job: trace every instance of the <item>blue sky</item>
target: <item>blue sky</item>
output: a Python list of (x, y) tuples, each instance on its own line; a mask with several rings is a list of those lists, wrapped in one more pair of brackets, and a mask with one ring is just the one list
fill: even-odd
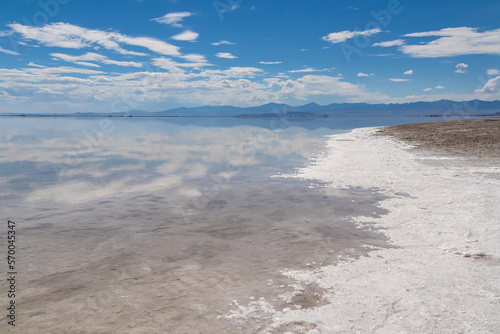
[(199, 1), (173, 0), (85, 0), (3, 0), (0, 5), (0, 112), (69, 112), (84, 111), (107, 112), (137, 109), (156, 111), (182, 106), (217, 105), (251, 106), (274, 102), (300, 105), (312, 102), (327, 104), (336, 102), (399, 103), (445, 99), (460, 101), (475, 99), (500, 100), (500, 1), (440, 1), (414, 0), (366, 1), (218, 0)]

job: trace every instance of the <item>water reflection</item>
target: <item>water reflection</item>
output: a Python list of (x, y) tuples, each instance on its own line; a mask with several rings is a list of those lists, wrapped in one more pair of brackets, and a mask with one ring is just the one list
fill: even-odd
[[(76, 203), (106, 197), (120, 196), (133, 192), (152, 192), (167, 188), (181, 187), (189, 181), (210, 178), (226, 180), (240, 174), (249, 177), (266, 177), (278, 171), (287, 171), (302, 164), (321, 149), (323, 136), (359, 126), (368, 126), (420, 122), (426, 120), (422, 118), (391, 119), (387, 118), (360, 118), (316, 119), (299, 122), (278, 122), (272, 119), (202, 118), (133, 119), (56, 119), (29, 119), (2, 118), (0, 125), (0, 198), (4, 200), (25, 201), (48, 200), (64, 203)], [(179, 189), (181, 195), (194, 196), (202, 194), (198, 188)]]
[[(324, 135), (346, 130), (355, 120), (310, 123), (291, 123), (282, 128), (273, 128), (267, 120), (219, 119), (219, 126), (190, 123), (185, 120), (87, 119), (24, 119), (2, 118), (0, 125), (0, 193), (3, 212), (7, 218), (18, 222), (22, 242), (24, 290), (19, 299), (25, 315), (22, 331), (29, 332), (41, 325), (70, 333), (74, 323), (86, 323), (85, 330), (96, 332), (113, 324), (140, 323), (148, 318), (148, 324), (167, 333), (202, 332), (209, 333), (234, 332), (257, 332), (256, 328), (236, 328), (217, 317), (230, 311), (232, 301), (264, 296), (278, 299), (281, 292), (291, 292), (288, 281), (279, 274), (282, 269), (324, 264), (366, 255), (372, 248), (387, 247), (387, 238), (374, 227), (354, 225), (352, 216), (377, 217), (386, 213), (378, 204), (385, 198), (374, 189), (332, 189), (297, 180), (269, 177), (281, 173), (288, 173), (321, 151)], [(282, 308), (303, 306), (299, 298), (280, 302)], [(312, 287), (315, 295), (322, 293), (320, 287)], [(320, 298), (307, 295), (309, 299), (319, 303)], [(203, 309), (202, 317), (194, 311)]]
[(0, 139), (0, 161), (2, 190), (0, 195), (5, 199), (28, 200), (51, 199), (55, 201), (73, 203), (132, 192), (150, 192), (181, 185), (185, 181), (221, 174), (225, 179), (250, 168), (253, 173), (264, 173), (266, 167), (280, 168), (286, 161), (300, 161), (319, 148), (325, 128), (303, 133), (294, 128), (270, 130), (265, 128), (242, 124), (230, 127), (204, 127), (193, 125), (178, 125), (167, 122), (96, 119), (92, 120), (58, 119), (5, 119), (2, 124), (2, 133)]

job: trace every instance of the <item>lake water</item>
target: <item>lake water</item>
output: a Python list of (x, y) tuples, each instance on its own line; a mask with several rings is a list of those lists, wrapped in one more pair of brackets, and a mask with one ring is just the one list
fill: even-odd
[[(312, 307), (321, 304), (321, 288), (312, 286), (299, 295), (281, 300), (277, 290), (286, 291), (288, 282), (279, 272), (285, 269), (312, 267), (365, 256), (373, 247), (391, 247), (381, 230), (354, 225), (352, 218), (360, 215), (377, 217), (386, 213), (377, 204), (385, 198), (374, 189), (331, 189), (320, 184), (272, 176), (294, 171), (322, 152), (325, 136), (364, 126), (374, 126), (443, 120), (439, 118), (334, 118), (297, 121), (273, 119), (201, 118), (173, 118), (151, 119), (127, 118), (1, 118), (0, 123), (0, 192), (2, 219), (16, 222), (17, 233), (19, 330), (30, 331), (72, 333), (85, 328), (88, 332), (213, 333), (256, 333), (262, 324), (249, 318), (244, 324), (224, 317), (236, 307), (235, 300), (243, 303), (262, 297), (276, 300), (281, 307)], [(2, 249), (6, 249), (6, 226), (0, 232)]]

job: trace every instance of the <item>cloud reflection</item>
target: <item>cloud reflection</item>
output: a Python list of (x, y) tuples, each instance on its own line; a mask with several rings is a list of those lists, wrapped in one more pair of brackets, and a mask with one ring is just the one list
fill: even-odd
[(7, 129), (0, 134), (0, 182), (3, 186), (0, 192), (2, 197), (25, 201), (50, 201), (73, 204), (110, 197), (118, 197), (133, 193), (150, 193), (175, 188), (177, 195), (192, 198), (201, 195), (202, 190), (197, 188), (215, 178), (228, 179), (246, 173), (264, 173), (278, 169), (309, 156), (314, 149), (320, 147), (322, 131), (298, 131), (294, 128), (274, 130), (248, 125), (211, 127), (185, 126), (158, 121), (115, 121), (116, 130), (105, 134), (91, 146), (82, 132), (97, 128), (99, 120), (59, 119), (5, 119), (1, 127)]

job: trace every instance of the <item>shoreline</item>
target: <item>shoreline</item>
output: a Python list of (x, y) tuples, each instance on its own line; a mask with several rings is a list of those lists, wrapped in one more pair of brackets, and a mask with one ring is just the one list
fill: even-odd
[(498, 221), (500, 214), (500, 169), (495, 158), (484, 157), (479, 167), (476, 159), (447, 154), (434, 150), (422, 150), (399, 140), (377, 135), (381, 128), (360, 128), (348, 133), (328, 137), (325, 153), (293, 175), (281, 176), (326, 182), (332, 188), (374, 188), (389, 197), (380, 204), (389, 213), (378, 218), (358, 216), (353, 219), (360, 226), (372, 226), (382, 229), (395, 248), (373, 250), (367, 257), (309, 270), (284, 270), (283, 275), (294, 280), (297, 291), (314, 285), (327, 291), (321, 298), (326, 302), (322, 306), (305, 309), (276, 311), (268, 301), (262, 300), (236, 310), (232, 317), (273, 319), (266, 331), (270, 333), (285, 329), (292, 329), (300, 333), (452, 333), (496, 333), (500, 332), (500, 229)]

